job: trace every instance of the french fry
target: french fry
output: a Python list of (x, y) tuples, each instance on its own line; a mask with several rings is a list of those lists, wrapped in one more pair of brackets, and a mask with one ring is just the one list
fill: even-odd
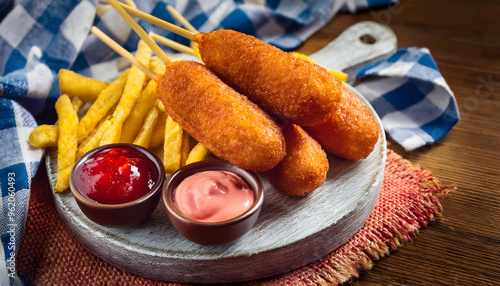
[(114, 82), (109, 85), (102, 91), (86, 113), (82, 118), (79, 123), (78, 128), (78, 143), (82, 142), (96, 126), (106, 115), (119, 100), (122, 94), (129, 75), (129, 70), (127, 70), (118, 77)]
[(197, 143), (192, 149), (190, 152), (186, 161), (186, 165), (196, 162), (204, 160), (210, 157), (211, 153), (203, 144), (199, 143)]
[(194, 145), (193, 142), (194, 141), (188, 133), (184, 132), (183, 131), (182, 140), (181, 153), (181, 157), (180, 166), (182, 167), (186, 165), (186, 162), (190, 152)]
[(181, 157), (182, 137), (183, 131), (179, 124), (173, 121), (169, 115), (166, 120), (165, 129), (164, 150), (163, 163), (165, 168), (165, 172), (169, 174), (173, 173), (180, 168), (181, 162)]
[(97, 15), (100, 19), (102, 17), (104, 13), (113, 8), (108, 4), (100, 3), (97, 4), (96, 13), (96, 17)]
[(75, 97), (71, 99), (71, 101), (73, 108), (78, 115), (79, 110), (83, 107), (83, 106), (85, 102), (81, 99), (79, 97)]
[(111, 115), (105, 118), (101, 119), (101, 120), (97, 126), (81, 143), (78, 147), (76, 155), (77, 160), (79, 158), (87, 152), (99, 146), (101, 141), (102, 136), (104, 132), (109, 126), (111, 123)]
[(157, 107), (153, 105), (153, 107), (148, 114), (133, 143), (134, 144), (142, 146), (146, 148), (149, 148), (151, 137), (155, 126), (159, 116), (159, 111)]
[(295, 57), (303, 59), (313, 63), (315, 63), (317, 62), (313, 60), (309, 58), (309, 57), (302, 53), (296, 52), (292, 52), (292, 53)]
[(38, 148), (44, 148), (53, 146), (57, 146), (58, 136), (59, 133), (57, 125), (48, 125), (44, 124), (38, 126), (31, 131), (29, 137), (29, 142), (33, 147)]
[(192, 40), (190, 45), (194, 52), (194, 55), (199, 59), (201, 59), (201, 56), (199, 50), (199, 44), (197, 42), (193, 41)]
[[(30, 133), (29, 138), (29, 142), (33, 147), (38, 148), (54, 147), (58, 145), (57, 144), (59, 133), (57, 125), (47, 125), (43, 124), (45, 125), (40, 125), (33, 129)], [(78, 113), (84, 103), (80, 98), (75, 97), (71, 101), (75, 113)]]
[(335, 70), (331, 68), (327, 68), (327, 69), (337, 80), (346, 82), (348, 78), (348, 74), (345, 73), (340, 71)]
[(159, 110), (159, 117), (153, 131), (150, 141), (149, 147), (152, 149), (163, 145), (165, 137), (164, 135), (165, 133), (165, 126), (167, 117), (166, 113), (162, 111), (157, 107)]
[(142, 124), (149, 111), (154, 104), (156, 100), (156, 83), (154, 80), (150, 80), (146, 87), (141, 93), (141, 95), (132, 109), (129, 115), (123, 124), (123, 130), (126, 130), (126, 132), (122, 132), (121, 135), (120, 142), (127, 143), (131, 143), (137, 135)]
[(83, 76), (70, 70), (64, 69), (60, 69), (58, 73), (59, 82), (59, 86), (61, 93), (66, 94), (71, 97), (77, 97), (81, 99), (86, 102), (91, 102), (97, 99), (99, 93), (109, 84), (104, 82), (103, 82)]
[[(105, 133), (101, 141), (101, 145), (119, 142), (124, 121), (126, 120), (141, 93), (144, 82), (146, 78), (146, 74), (142, 71), (137, 66), (133, 65), (130, 70), (126, 84), (123, 93), (113, 114), (110, 127)], [(148, 65), (151, 54), (151, 49), (140, 39), (136, 53), (136, 59), (144, 65)]]
[(163, 101), (158, 101), (158, 109), (159, 107), (160, 111), (165, 112), (165, 108), (163, 103), (161, 102)]
[(154, 56), (150, 58), (149, 65), (149, 69), (153, 71), (154, 73), (159, 74), (163, 74), (165, 71), (165, 63), (162, 62), (158, 57)]
[[(337, 80), (342, 81), (347, 81), (348, 77), (348, 75), (347, 74), (340, 71), (335, 70), (330, 68), (326, 68)], [(313, 63), (317, 63), (304, 54), (297, 52), (292, 52), (293, 55), (297, 57), (308, 61)]]
[[(142, 91), (140, 97), (138, 98), (129, 115), (123, 124), (123, 130), (126, 130), (126, 132), (122, 132), (120, 142), (131, 143), (137, 135), (142, 124), (149, 112), (152, 108), (157, 100), (156, 87), (156, 80), (150, 80), (146, 86)], [(156, 64), (156, 58), (152, 58), (150, 61), (150, 65), (149, 67), (154, 73), (159, 74), (163, 74), (165, 71), (165, 64)]]
[(58, 139), (58, 156), (57, 160), (58, 164), (58, 172), (54, 192), (61, 192), (65, 190), (69, 187), (69, 179), (71, 170), (75, 162), (77, 145), (77, 135), (78, 117), (68, 96), (63, 93), (56, 102), (55, 107), (58, 117), (59, 138)]

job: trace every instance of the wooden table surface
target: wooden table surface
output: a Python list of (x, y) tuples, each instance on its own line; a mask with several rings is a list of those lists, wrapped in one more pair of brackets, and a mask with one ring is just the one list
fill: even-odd
[(401, 1), (392, 7), (354, 14), (339, 14), (324, 28), (311, 37), (298, 51), (307, 54), (313, 53), (331, 41), (349, 26), (360, 21), (368, 20), (387, 25), (397, 34), (399, 48), (411, 46), (428, 47), (443, 75), (456, 97), (461, 114), (461, 119), (444, 139), (435, 145), (412, 152), (406, 152), (392, 141), (387, 146), (412, 162), (434, 173), (444, 185), (453, 184), (458, 188), (446, 196), (442, 203), (444, 209), (442, 218), (421, 231), (412, 242), (378, 262), (372, 270), (364, 273), (349, 285), (498, 285), (500, 281), (500, 43), (500, 1), (445, 0), (437, 1), (415, 1)]
[(417, 1), (403, 0), (394, 6), (355, 14), (339, 14), (325, 27), (315, 34), (296, 51), (310, 54), (324, 47), (348, 27), (358, 22), (368, 20), (387, 25), (397, 34), (399, 48), (411, 46), (426, 47), (430, 50), (442, 73), (456, 97), (461, 114), (461, 119), (448, 135), (437, 144), (408, 153), (389, 139), (388, 147), (412, 162), (434, 173), (444, 185), (454, 184), (458, 188), (446, 196), (442, 203), (444, 209), (442, 218), (420, 231), (413, 241), (375, 264), (374, 268), (349, 283), (349, 285), (492, 285), (500, 283), (500, 88), (500, 2), (496, 0), (473, 1), (469, 0), (421, 0)]

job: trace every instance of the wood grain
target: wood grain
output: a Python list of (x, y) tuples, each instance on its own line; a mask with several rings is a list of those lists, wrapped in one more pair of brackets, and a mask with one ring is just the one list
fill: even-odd
[[(297, 50), (305, 54), (311, 54), (324, 47), (348, 27), (361, 21), (375, 21), (389, 26), (397, 34), (399, 47), (417, 46), (429, 48), (444, 77), (455, 94), (462, 118), (450, 133), (440, 143), (409, 153), (390, 141), (389, 147), (407, 159), (433, 172), (445, 184), (454, 184), (459, 188), (446, 196), (442, 203), (444, 208), (443, 217), (420, 232), (413, 241), (375, 264), (374, 268), (353, 281), (348, 285), (497, 285), (500, 280), (500, 174), (500, 16), (500, 2), (493, 0), (476, 1), (468, 0), (442, 0), (438, 1), (422, 0), (404, 0), (395, 6), (353, 14), (339, 14), (325, 27), (319, 31)], [(48, 192), (50, 187), (46, 183), (41, 189)], [(46, 172), (39, 172), (39, 176), (46, 176)], [(40, 248), (45, 245), (42, 240)], [(41, 251), (38, 257), (44, 256)]]
[(389, 147), (407, 159), (433, 172), (445, 184), (455, 184), (458, 189), (446, 196), (442, 203), (444, 208), (443, 217), (420, 232), (413, 241), (377, 263), (374, 268), (349, 284), (352, 285), (497, 285), (500, 280), (500, 184), (500, 16), (500, 1), (401, 1), (394, 6), (355, 14), (339, 14), (328, 25), (318, 32), (296, 51), (310, 54), (322, 48), (349, 26), (360, 21), (369, 20), (388, 25), (397, 34), (399, 47), (417, 46), (429, 48), (443, 75), (456, 97), (461, 114), (461, 119), (450, 133), (439, 143), (413, 152), (407, 152), (389, 140)]
[[(60, 217), (76, 240), (94, 255), (122, 270), (151, 279), (185, 283), (222, 283), (248, 281), (282, 274), (315, 262), (344, 244), (362, 227), (371, 213), (379, 196), (383, 180), (387, 149), (385, 135), (381, 127), (380, 118), (375, 117), (380, 129), (378, 140), (371, 154), (366, 159), (355, 161), (329, 156), (329, 168), (326, 180), (323, 185), (307, 196), (303, 197), (285, 196), (274, 189), (267, 179), (260, 175), (265, 195), (261, 211), (254, 226), (244, 235), (232, 243), (215, 246), (199, 245), (184, 238), (175, 228), (168, 218), (166, 211), (161, 202), (156, 208), (149, 219), (138, 225), (122, 228), (110, 228), (98, 225), (85, 216), (78, 206), (71, 192), (54, 194), (55, 207)], [(49, 148), (46, 157), (46, 168), (52, 187), (57, 179), (57, 149)], [(362, 102), (369, 105), (364, 98), (348, 85), (352, 92), (359, 96)], [(252, 271), (247, 271), (247, 265), (252, 265)]]

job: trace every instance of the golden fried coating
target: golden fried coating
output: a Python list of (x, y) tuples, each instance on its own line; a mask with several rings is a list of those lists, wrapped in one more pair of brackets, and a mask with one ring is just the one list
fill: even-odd
[(343, 86), (342, 91), (343, 95), (341, 101), (337, 103), (328, 120), (323, 123), (313, 127), (304, 128), (313, 138), (317, 140), (326, 151), (340, 157), (353, 160), (365, 159), (373, 150), (379, 136), (379, 129), (374, 117), (370, 110), (361, 102), (359, 98)]
[(263, 109), (284, 121), (294, 123), (303, 126), (313, 126), (325, 121), (334, 103), (340, 99), (342, 84), (330, 73), (325, 69), (313, 63), (294, 56), (256, 38), (245, 34), (230, 30), (219, 30), (209, 33), (199, 33), (195, 35), (194, 41), (198, 43), (201, 57), (206, 66), (228, 84), (241, 93), (245, 95)]
[(285, 137), (287, 148), (287, 154), (283, 160), (275, 167), (270, 170), (262, 173), (276, 189), (286, 195), (295, 196), (303, 196), (313, 191), (322, 185), (326, 179), (327, 173), (329, 166), (326, 154), (318, 143), (299, 126), (294, 124), (290, 124), (285, 127), (283, 132)]
[(277, 165), (283, 158), (286, 152), (285, 141), (280, 128), (263, 110), (223, 82), (203, 65), (189, 61), (176, 61), (167, 64), (165, 73), (157, 78), (157, 93), (159, 98), (164, 104), (166, 113), (170, 115), (184, 130), (218, 157), (228, 161), (234, 165), (241, 168), (254, 171), (265, 171)]

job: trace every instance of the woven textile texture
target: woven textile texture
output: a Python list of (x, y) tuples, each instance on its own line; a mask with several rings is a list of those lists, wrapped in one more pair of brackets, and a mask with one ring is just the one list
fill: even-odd
[[(19, 239), (23, 234), (28, 204), (30, 184), (42, 158), (43, 150), (34, 148), (27, 143), (30, 132), (39, 124), (57, 122), (54, 105), (60, 94), (58, 70), (68, 69), (99, 80), (109, 82), (121, 73), (122, 61), (115, 52), (88, 31), (92, 26), (96, 26), (130, 52), (136, 51), (139, 37), (114, 9), (106, 10), (106, 4), (96, 0), (0, 0), (0, 115), (0, 177), (0, 187), (2, 191), (1, 210), (8, 219), (0, 220), (0, 254), (5, 262), (0, 262), (0, 284), (20, 284), (13, 270)], [(439, 71), (428, 48), (402, 48), (388, 57), (356, 67), (362, 69), (350, 78), (370, 102), (382, 119), (383, 127), (393, 139), (408, 151), (436, 142), (446, 135), (459, 119), (459, 114), (454, 96)], [(328, 0), (258, 1), (145, 0), (137, 2), (138, 9), (168, 21), (176, 22), (166, 9), (168, 4), (175, 6), (199, 31), (208, 32), (222, 28), (231, 29), (250, 34), (285, 50), (291, 50), (299, 46), (339, 12), (352, 12), (386, 6), (396, 2), (395, 0)], [(188, 40), (144, 21), (138, 20), (139, 25), (148, 32), (153, 32), (188, 45)], [(172, 50), (162, 45), (167, 52)]]
[[(361, 271), (371, 269), (378, 260), (411, 240), (420, 228), (424, 227), (441, 215), (442, 209), (440, 201), (448, 191), (452, 190), (455, 186), (444, 186), (429, 172), (412, 164), (389, 149), (387, 156), (384, 180), (380, 196), (371, 215), (363, 227), (344, 245), (326, 257), (317, 262), (281, 276), (250, 282), (251, 285), (331, 285), (340, 284), (358, 276)], [(56, 213), (44, 167), (41, 167), (41, 172), (33, 182), (27, 224), (18, 259), (18, 275), (30, 285), (182, 285), (180, 284), (154, 281), (122, 271), (96, 257), (86, 250), (74, 239)]]

